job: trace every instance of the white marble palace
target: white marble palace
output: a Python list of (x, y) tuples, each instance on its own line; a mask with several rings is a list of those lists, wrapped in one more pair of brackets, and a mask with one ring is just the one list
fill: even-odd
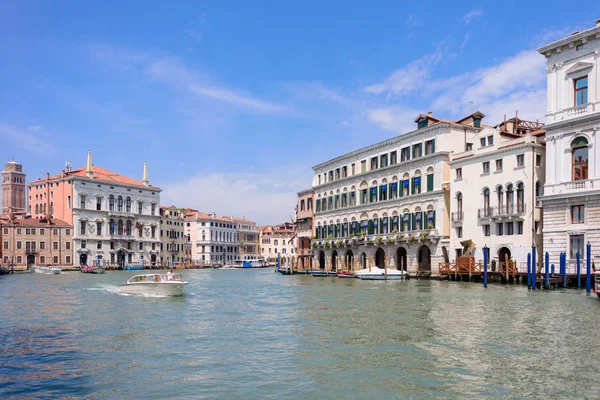
[(402, 269), (410, 272), (427, 274), (437, 270), (438, 263), (448, 259), (450, 244), (450, 167), (451, 153), (463, 152), (480, 130), (482, 114), (477, 112), (456, 122), (437, 118), (430, 113), (418, 117), (415, 121), (417, 129), (413, 131), (352, 152), (315, 166), (312, 186), (314, 190), (316, 235), (313, 241), (313, 265), (318, 268), (329, 269), (341, 268), (352, 265), (356, 268), (372, 265)]
[(538, 51), (547, 58), (547, 70), (546, 155), (547, 159), (546, 182), (542, 199), (544, 227), (543, 232), (544, 249), (549, 252), (551, 258), (557, 260), (560, 252), (567, 252), (567, 259), (574, 260), (578, 251), (584, 259), (585, 244), (591, 242), (592, 254), (596, 256), (600, 253), (600, 34), (600, 20), (595, 20), (595, 26), (541, 47)]

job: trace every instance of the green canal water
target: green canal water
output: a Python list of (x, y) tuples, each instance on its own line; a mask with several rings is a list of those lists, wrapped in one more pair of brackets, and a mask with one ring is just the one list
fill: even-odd
[(503, 398), (600, 398), (600, 300), (573, 289), (531, 293), (521, 286), (491, 286), (486, 289), (477, 284), (431, 281), (372, 282), (303, 276), (282, 276), (270, 270), (208, 270), (183, 272), (190, 284), (182, 298), (159, 298), (119, 295), (117, 287), (135, 272), (108, 272), (103, 275), (68, 273), (54, 276), (31, 274), (0, 277), (0, 398), (32, 398), (149, 399), (172, 398), (274, 399)]

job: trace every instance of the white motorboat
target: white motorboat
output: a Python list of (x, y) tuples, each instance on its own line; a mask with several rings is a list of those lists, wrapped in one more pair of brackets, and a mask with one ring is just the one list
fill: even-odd
[(406, 278), (406, 272), (393, 269), (389, 268), (383, 269), (376, 267), (372, 267), (370, 271), (366, 269), (358, 271), (354, 274), (359, 278), (365, 280), (398, 280)]
[(189, 282), (183, 280), (182, 275), (180, 274), (166, 273), (168, 274), (150, 274), (136, 275), (132, 277), (125, 283), (120, 285), (120, 292), (130, 294), (147, 294), (161, 296), (182, 296), (184, 288)]
[(39, 273), (52, 274), (59, 274), (62, 272), (62, 268), (59, 266), (38, 266), (40, 267), (35, 267), (35, 272)]

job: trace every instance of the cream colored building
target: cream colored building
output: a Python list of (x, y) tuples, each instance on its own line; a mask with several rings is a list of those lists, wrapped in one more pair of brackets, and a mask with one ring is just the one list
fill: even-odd
[(174, 206), (160, 206), (160, 213), (161, 218), (160, 223), (160, 230), (161, 248), (160, 259), (161, 265), (168, 266), (180, 266), (184, 265), (186, 261), (185, 247), (186, 241), (183, 211)]
[(284, 263), (291, 262), (291, 259), (295, 257), (296, 248), (295, 233), (294, 225), (289, 223), (285, 223), (280, 225), (260, 227), (261, 237), (260, 235), (261, 250), (261, 254), (267, 262), (276, 262), (278, 254), (281, 255), (282, 264)]
[(538, 123), (521, 120), (515, 117), (495, 127), (486, 126), (473, 137), (469, 151), (455, 153), (452, 158), (450, 183), (451, 191), (451, 250), (450, 257), (452, 261), (462, 254), (462, 241), (471, 240), (476, 244), (473, 254), (477, 261), (483, 259), (482, 246), (487, 246), (490, 250), (490, 259), (495, 261), (494, 266), (507, 259), (515, 261), (520, 268), (526, 268), (527, 255), (530, 251), (533, 243), (537, 244), (540, 259), (542, 252), (541, 221), (541, 208), (538, 199), (544, 184), (544, 135), (544, 131)]
[(600, 20), (596, 20), (593, 27), (570, 35), (538, 49), (547, 59), (547, 68), (546, 157), (547, 161), (546, 182), (542, 198), (544, 226), (544, 249), (549, 253), (553, 263), (558, 263), (560, 252), (566, 252), (568, 260), (574, 260), (579, 252), (582, 259), (586, 258), (585, 244), (591, 243), (592, 258), (600, 256)]

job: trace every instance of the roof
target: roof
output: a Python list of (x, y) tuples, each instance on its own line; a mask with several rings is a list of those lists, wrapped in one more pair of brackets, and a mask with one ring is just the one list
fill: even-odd
[(214, 215), (214, 218), (212, 213), (208, 213), (197, 211), (199, 212), (192, 212), (186, 213), (185, 219), (186, 221), (207, 220), (222, 222), (239, 222), (244, 221), (253, 222), (247, 220), (232, 218), (234, 217), (222, 217)]
[(537, 49), (538, 52), (543, 54), (556, 48), (566, 45), (571, 42), (578, 41), (583, 39), (594, 35), (600, 32), (600, 20), (596, 20), (596, 26), (580, 32), (575, 32), (568, 36), (543, 46)]
[(27, 227), (35, 227), (46, 228), (50, 226), (57, 227), (70, 227), (73, 226), (64, 221), (56, 218), (50, 219), (50, 223), (48, 223), (48, 220), (43, 218), (28, 218), (20, 219), (16, 218), (12, 223), (7, 219), (0, 219), (0, 224), (5, 225), (11, 225)]
[[(94, 165), (92, 166), (93, 178), (95, 180), (102, 181), (111, 183), (115, 183), (133, 186), (146, 187), (156, 189), (160, 189), (157, 187), (152, 185), (146, 186), (140, 181), (132, 178), (127, 177), (103, 168)], [(68, 172), (65, 172), (64, 177), (80, 177), (87, 178), (85, 166), (84, 168), (75, 169)], [(63, 176), (61, 175), (50, 176), (49, 180), (54, 180), (63, 178)], [(40, 179), (30, 182), (30, 184), (42, 183), (46, 181), (46, 179)]]

